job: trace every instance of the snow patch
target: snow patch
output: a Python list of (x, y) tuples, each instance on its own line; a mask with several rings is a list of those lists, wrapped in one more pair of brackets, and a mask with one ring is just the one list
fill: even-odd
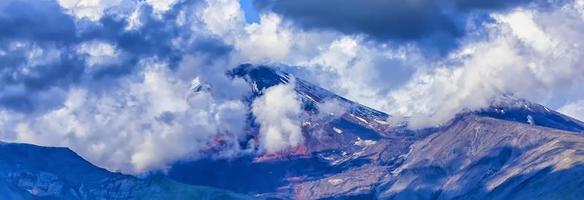
[(337, 134), (341, 134), (344, 132), (340, 129), (335, 127), (332, 128), (334, 132), (335, 131)]
[(376, 141), (370, 140), (363, 140), (359, 137), (358, 137), (354, 144), (358, 146), (370, 146), (376, 143)]
[(341, 184), (343, 181), (343, 179), (330, 179), (328, 180), (327, 181), (327, 182), (334, 186)]
[(370, 123), (366, 120), (358, 116), (351, 114), (351, 116), (362, 122), (366, 124), (368, 124)]
[(533, 117), (530, 115), (528, 115), (527, 118), (527, 123), (529, 123), (531, 125), (535, 125), (535, 123)]

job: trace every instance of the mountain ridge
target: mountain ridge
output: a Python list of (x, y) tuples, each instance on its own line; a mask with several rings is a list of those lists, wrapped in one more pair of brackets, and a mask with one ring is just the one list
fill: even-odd
[(82, 158), (70, 149), (62, 147), (43, 147), (29, 144), (15, 143), (2, 143), (0, 145), (0, 199), (121, 199), (187, 199), (191, 198), (218, 199), (250, 199), (248, 197), (221, 190), (205, 187), (185, 185), (162, 177), (137, 178), (133, 176), (110, 172), (102, 168), (97, 167)]
[[(520, 130), (519, 135), (526, 135), (525, 130), (537, 130), (539, 135), (555, 135), (557, 130), (570, 131), (578, 137), (584, 128), (583, 123), (540, 105), (517, 99), (510, 102), (503, 102), (482, 110), (460, 113), (453, 119), (443, 126), (417, 130), (408, 130), (406, 125), (392, 126), (384, 121), (391, 116), (351, 101), (301, 79), (295, 77), (296, 91), (303, 104), (303, 109), (310, 116), (318, 115), (320, 102), (333, 99), (341, 102), (348, 112), (331, 121), (320, 121), (316, 118), (309, 117), (303, 124), (309, 124), (302, 127), (305, 140), (303, 154), (284, 154), (275, 159), (258, 162), (253, 162), (253, 155), (248, 158), (249, 162), (237, 159), (225, 162), (209, 160), (203, 162), (198, 161), (176, 165), (170, 170), (169, 177), (186, 183), (208, 185), (233, 190), (238, 192), (284, 198), (309, 199), (320, 199), (346, 197), (367, 198), (383, 198), (394, 199), (398, 197), (409, 199), (415, 197), (387, 192), (400, 176), (392, 173), (406, 162), (412, 155), (412, 149), (430, 137), (452, 132), (453, 127), (459, 127), (468, 120), (477, 118), (480, 123), (473, 123), (472, 128), (481, 127), (481, 123), (494, 122), (502, 126), (510, 124)], [(245, 79), (252, 89), (253, 94), (249, 101), (261, 95), (265, 89), (275, 85), (288, 83), (292, 75), (264, 66), (242, 65), (227, 74)], [(231, 177), (214, 174), (201, 178), (189, 177), (189, 173), (199, 174), (212, 171), (217, 166), (221, 172), (237, 177), (237, 184), (232, 184), (228, 181), (220, 181)], [(466, 151), (456, 146), (440, 146), (451, 151)], [(440, 197), (439, 186), (429, 192)], [(494, 135), (505, 135), (505, 132), (495, 132)], [(267, 184), (257, 183), (256, 179), (262, 180)], [(497, 151), (494, 146), (486, 151)], [(485, 196), (468, 196), (479, 199)], [(510, 152), (524, 154), (520, 150)], [(566, 149), (577, 151), (572, 146)], [(470, 154), (465, 159), (474, 159)], [(463, 130), (467, 132), (474, 129), (468, 128)], [(439, 169), (449, 166), (435, 166)], [(243, 171), (244, 177), (238, 174)], [(452, 194), (443, 193), (448, 197)], [(577, 140), (577, 145), (583, 141)], [(403, 190), (406, 195), (409, 190)], [(516, 145), (524, 144), (519, 141)], [(471, 193), (457, 195), (464, 196)], [(554, 158), (559, 156), (553, 153)], [(471, 146), (475, 144), (464, 143)], [(491, 155), (486, 153), (483, 157)]]
[[(295, 78), (295, 90), (302, 103), (302, 108), (307, 117), (303, 119), (302, 132), (305, 140), (303, 144), (276, 154), (267, 156), (260, 152), (230, 158), (212, 157), (175, 163), (166, 174), (157, 174), (143, 179), (108, 171), (94, 166), (67, 148), (42, 147), (26, 144), (0, 143), (0, 198), (17, 199), (59, 198), (64, 199), (91, 199), (96, 198), (119, 199), (169, 198), (174, 199), (204, 198), (213, 199), (238, 199), (261, 198), (292, 199), (518, 199), (578, 199), (584, 196), (584, 123), (538, 104), (508, 97), (485, 109), (461, 113), (442, 126), (410, 131), (405, 124), (395, 125), (386, 122), (390, 115), (359, 104), (299, 78)], [(263, 94), (264, 90), (275, 85), (288, 83), (293, 75), (265, 66), (242, 65), (226, 73), (235, 78), (243, 78), (252, 87), (252, 93), (244, 99), (249, 103)], [(334, 100), (343, 112), (332, 117), (322, 117), (322, 103)], [(246, 135), (240, 143), (246, 144), (257, 137), (258, 126), (250, 117)], [(203, 83), (194, 92), (217, 89)]]

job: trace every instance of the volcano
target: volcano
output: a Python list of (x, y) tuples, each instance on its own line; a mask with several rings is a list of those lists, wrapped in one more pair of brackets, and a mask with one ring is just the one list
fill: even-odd
[[(409, 130), (405, 124), (398, 125), (386, 123), (390, 115), (361, 105), (301, 79), (295, 78), (295, 90), (302, 102), (304, 111), (308, 117), (303, 122), (302, 131), (306, 141), (301, 145), (274, 155), (252, 155), (226, 159), (206, 159), (175, 164), (169, 171), (168, 177), (184, 183), (211, 186), (260, 197), (269, 197), (287, 199), (493, 199), (576, 199), (584, 197), (584, 123), (540, 105), (516, 98), (506, 97), (481, 110), (462, 113), (443, 126), (419, 130)], [(269, 87), (290, 82), (292, 75), (266, 66), (242, 65), (229, 72), (230, 76), (242, 78), (251, 86), (253, 94), (248, 97), (249, 103)], [(342, 113), (335, 117), (323, 117), (318, 105), (332, 100), (342, 106)], [(251, 139), (257, 132), (257, 126), (250, 121)]]
[[(229, 71), (228, 76), (245, 79), (252, 91), (244, 100), (250, 104), (270, 87), (295, 81), (295, 91), (302, 104), (304, 115), (301, 128), (305, 140), (302, 144), (277, 153), (267, 154), (260, 151), (227, 158), (211, 156), (196, 160), (178, 162), (164, 173), (141, 178), (110, 172), (92, 165), (68, 149), (4, 143), (0, 145), (0, 198), (15, 199), (59, 198), (74, 199), (143, 199), (147, 197), (165, 199), (244, 199), (248, 198), (275, 199), (584, 199), (584, 123), (543, 106), (506, 95), (486, 109), (461, 113), (442, 126), (411, 131), (406, 124), (387, 123), (392, 116), (349, 100), (311, 83), (272, 67), (245, 64)], [(250, 113), (245, 136), (240, 142), (241, 147), (257, 139), (259, 127)], [(332, 111), (321, 108), (327, 102), (335, 102), (337, 110)], [(219, 89), (203, 83), (195, 92)]]

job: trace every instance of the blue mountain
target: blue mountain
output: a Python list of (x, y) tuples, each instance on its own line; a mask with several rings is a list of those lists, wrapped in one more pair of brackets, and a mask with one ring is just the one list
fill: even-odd
[(162, 177), (138, 178), (118, 173), (113, 173), (93, 165), (82, 158), (72, 151), (66, 148), (50, 147), (44, 147), (27, 144), (5, 143), (0, 143), (0, 199), (12, 200), (27, 199), (250, 199), (249, 197), (209, 187), (187, 185)]

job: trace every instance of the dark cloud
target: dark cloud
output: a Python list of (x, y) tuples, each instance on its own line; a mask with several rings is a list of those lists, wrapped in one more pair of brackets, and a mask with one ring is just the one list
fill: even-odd
[(467, 11), (479, 9), (483, 9), (496, 10), (505, 9), (517, 6), (526, 3), (531, 2), (528, 0), (452, 0), (452, 2), (456, 7), (458, 9), (461, 11)]
[(64, 42), (69, 41), (75, 38), (75, 30), (74, 21), (67, 15), (63, 13), (60, 6), (54, 1), (34, 1), (26, 0), (22, 1), (8, 0), (3, 0), (0, 4), (0, 27), (2, 31), (0, 31), (0, 40), (4, 43), (9, 39), (33, 39), (36, 41), (52, 41), (56, 39)]
[(483, 11), (504, 9), (516, 6), (527, 1), (521, 0), (411, 0), (407, 1), (393, 0), (272, 0), (257, 0), (254, 5), (261, 10), (271, 10), (294, 22), (301, 27), (308, 29), (333, 29), (348, 34), (366, 34), (372, 39), (384, 41), (390, 40), (405, 41), (431, 40), (430, 45), (448, 46), (455, 39), (464, 35), (463, 27), (467, 16), (474, 10), (483, 10)]

